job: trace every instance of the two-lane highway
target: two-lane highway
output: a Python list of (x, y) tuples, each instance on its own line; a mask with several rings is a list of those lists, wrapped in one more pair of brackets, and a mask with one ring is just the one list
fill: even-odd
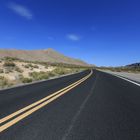
[(97, 71), (96, 70), (92, 71), (89, 70), (76, 74), (35, 84), (11, 89), (2, 91), (0, 91), (0, 117), (1, 129), (0, 140), (140, 140), (140, 87), (134, 84), (109, 74)]

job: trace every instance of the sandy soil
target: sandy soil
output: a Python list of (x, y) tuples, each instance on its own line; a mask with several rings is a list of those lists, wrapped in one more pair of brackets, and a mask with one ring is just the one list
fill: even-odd
[[(1, 68), (4, 72), (4, 73), (0, 73), (0, 76), (3, 76), (7, 79), (11, 81), (17, 80), (22, 73), (23, 77), (29, 77), (29, 73), (32, 72), (42, 72), (40, 71), (47, 72), (52, 71), (56, 68), (51, 66), (50, 66), (46, 68), (46, 67), (40, 64), (35, 64), (22, 62), (14, 62), (17, 67), (21, 70), (23, 71), (21, 73), (14, 70), (11, 71), (13, 72), (5, 73), (5, 72), (6, 70), (4, 66), (3, 67), (4, 62), (1, 62), (0, 65), (0, 70)], [(33, 64), (31, 65), (35, 66), (37, 65), (39, 67), (37, 68), (30, 68), (32, 67), (28, 68), (24, 67), (29, 64)]]

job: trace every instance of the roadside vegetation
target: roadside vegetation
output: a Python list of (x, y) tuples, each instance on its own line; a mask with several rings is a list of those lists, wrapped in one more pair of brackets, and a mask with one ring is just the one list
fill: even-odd
[(70, 74), (82, 71), (89, 68), (90, 67), (84, 67), (73, 65), (58, 63), (57, 64), (53, 63), (37, 62), (25, 61), (14, 58), (8, 57), (6, 57), (0, 60), (0, 89), (1, 89), (17, 85), (22, 84), (29, 83), (42, 80), (46, 80), (54, 77), (58, 77), (62, 75)]
[(22, 77), (21, 80), (22, 83), (31, 83), (33, 81), (32, 78), (30, 78)]
[(4, 77), (5, 76), (0, 76), (0, 88), (7, 88), (12, 86), (13, 84), (12, 83), (8, 81), (9, 80)]
[(105, 70), (109, 70), (113, 72), (123, 72), (136, 73), (140, 73), (140, 67), (98, 67), (97, 69)]

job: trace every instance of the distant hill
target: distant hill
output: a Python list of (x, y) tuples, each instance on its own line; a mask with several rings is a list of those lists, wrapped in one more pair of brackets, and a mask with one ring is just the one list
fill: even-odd
[(140, 68), (140, 63), (135, 63), (131, 64), (126, 66), (127, 67), (136, 68)]
[(6, 57), (12, 57), (27, 61), (34, 61), (43, 62), (56, 63), (60, 63), (76, 65), (85, 66), (90, 66), (87, 63), (78, 59), (71, 58), (64, 55), (50, 48), (49, 49), (43, 50), (23, 50), (7, 49), (0, 49), (0, 59)]

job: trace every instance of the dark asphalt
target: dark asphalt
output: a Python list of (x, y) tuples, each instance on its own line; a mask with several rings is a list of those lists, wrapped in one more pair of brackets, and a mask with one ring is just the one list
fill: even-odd
[[(0, 140), (140, 140), (140, 87), (112, 75), (94, 70), (93, 75), (88, 79), (84, 82), (64, 95), (36, 112), (32, 114), (16, 124), (6, 130), (0, 134)], [(91, 71), (86, 71), (81, 73), (70, 76), (65, 77), (54, 80), (43, 82), (32, 85), (21, 87), (16, 88), (3, 91), (0, 91), (0, 118), (1, 118), (44, 97), (78, 80), (87, 75)]]

